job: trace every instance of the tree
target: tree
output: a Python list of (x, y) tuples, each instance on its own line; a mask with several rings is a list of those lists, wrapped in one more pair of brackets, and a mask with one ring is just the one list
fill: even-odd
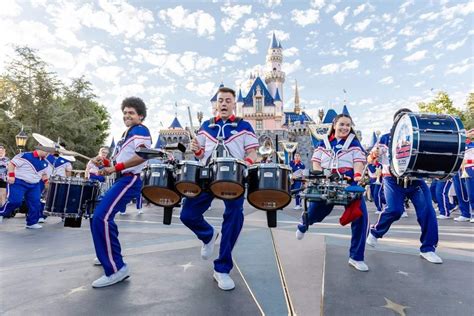
[[(27, 47), (17, 47), (16, 56), (8, 65), (5, 73), (0, 76), (0, 142), (4, 143), (12, 154), (16, 148), (14, 136), (19, 132), (22, 125), (29, 135), (34, 132), (41, 134), (55, 140), (59, 137), (68, 145), (68, 149), (74, 150), (92, 157), (105, 140), (110, 123), (110, 119), (105, 107), (97, 103), (91, 84), (83, 78), (74, 79), (69, 87), (63, 84), (54, 73), (48, 72), (46, 63), (37, 56), (35, 51)], [(31, 136), (27, 145), (27, 150), (32, 150), (37, 143)], [(83, 167), (84, 163), (78, 162), (75, 167)]]
[(466, 102), (466, 109), (463, 114), (463, 122), (465, 126), (466, 130), (468, 130), (474, 128), (474, 93), (470, 92), (468, 96)]
[(422, 102), (418, 103), (419, 110), (422, 112), (426, 112), (440, 114), (448, 114), (461, 116), (462, 112), (454, 107), (452, 101), (446, 92), (440, 91), (431, 102), (427, 103)]

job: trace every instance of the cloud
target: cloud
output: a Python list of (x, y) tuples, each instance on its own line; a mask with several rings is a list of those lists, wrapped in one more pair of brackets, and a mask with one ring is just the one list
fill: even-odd
[(0, 17), (14, 17), (18, 16), (22, 13), (22, 9), (20, 5), (14, 0), (3, 0), (1, 1), (0, 2)]
[(228, 5), (221, 8), (222, 13), (223, 12), (226, 17), (222, 19), (221, 24), (222, 28), (223, 28), (225, 33), (228, 33), (234, 26), (238, 21), (240, 19), (246, 14), (250, 14), (252, 10), (252, 6), (250, 5), (238, 5), (232, 6)]
[(473, 67), (473, 57), (471, 57), (465, 59), (458, 63), (453, 64), (449, 64), (446, 71), (445, 72), (446, 75), (451, 74), (461, 74), (467, 71), (471, 68)]
[(391, 49), (396, 46), (397, 42), (397, 38), (395, 37), (392, 38), (382, 43), (382, 48), (385, 50), (387, 50)]
[(319, 9), (323, 8), (325, 4), (325, 0), (311, 0), (310, 5), (310, 6), (314, 8)]
[(312, 9), (304, 10), (296, 10), (296, 9), (291, 11), (292, 15), (292, 16), (291, 20), (295, 22), (297, 24), (303, 27), (304, 27), (311, 24), (318, 23), (319, 23), (319, 11), (317, 10)]
[(423, 43), (431, 41), (437, 38), (439, 33), (443, 28), (442, 26), (437, 28), (429, 30), (426, 32), (421, 36), (412, 41), (407, 43), (406, 46), (406, 51), (410, 51), (418, 46)]
[(393, 77), (391, 76), (387, 76), (389, 77), (386, 77), (380, 80), (379, 83), (386, 85), (392, 84), (394, 81)]
[(194, 92), (197, 95), (201, 97), (205, 97), (212, 96), (212, 95), (215, 91), (215, 83), (211, 82), (200, 83), (196, 84), (193, 82), (188, 82), (185, 87), (190, 91)]
[(414, 0), (409, 0), (407, 1), (401, 5), (399, 9), (399, 13), (402, 14), (406, 13), (407, 8), (412, 5), (414, 4)]
[(375, 37), (356, 37), (350, 41), (348, 45), (353, 48), (355, 49), (362, 50), (374, 50)]
[(215, 20), (213, 16), (201, 10), (196, 11), (191, 13), (185, 9), (181, 6), (177, 6), (177, 7), (164, 10), (160, 10), (159, 15), (160, 19), (172, 27), (176, 29), (181, 29), (196, 30), (199, 36), (205, 36), (212, 37), (215, 32)]
[(406, 25), (408, 26), (406, 26), (397, 33), (400, 35), (409, 36), (413, 36), (414, 34), (414, 30), (412, 26)]
[(277, 40), (282, 42), (286, 41), (290, 39), (290, 34), (284, 31), (280, 30), (275, 30), (267, 32), (267, 37), (269, 40), (269, 42), (272, 38), (273, 32), (274, 32), (277, 39)]
[(460, 41), (447, 45), (446, 48), (448, 50), (455, 50), (463, 46), (465, 46), (464, 45), (468, 39), (468, 37), (466, 37)]
[(264, 0), (265, 6), (270, 7), (276, 7), (281, 5), (282, 1), (283, 0), (266, 0), (265, 2)]
[(366, 19), (362, 21), (355, 24), (354, 29), (354, 31), (359, 32), (363, 32), (368, 27), (371, 22), (371, 20), (370, 19)]
[(40, 57), (47, 63), (53, 65), (58, 68), (63, 69), (70, 70), (75, 63), (75, 59), (73, 55), (69, 52), (62, 49), (52, 47), (48, 48), (42, 49), (37, 52)]
[(383, 68), (390, 68), (390, 64), (394, 56), (395, 55), (385, 55), (382, 57), (384, 62)]
[(357, 69), (359, 66), (360, 62), (358, 60), (354, 60), (352, 61), (345, 61), (341, 63), (338, 64), (336, 63), (325, 65), (320, 68), (321, 74), (330, 74), (342, 72), (352, 69)]
[(416, 83), (415, 82), (414, 87), (420, 87), (424, 85), (425, 83), (425, 81), (420, 81)]
[(103, 67), (98, 67), (95, 71), (95, 75), (100, 79), (106, 82), (109, 82), (115, 85), (119, 84), (120, 80), (120, 76), (124, 71), (125, 70), (118, 66), (101, 66)]
[(282, 65), (282, 71), (284, 71), (285, 72), (287, 76), (292, 73), (298, 70), (302, 67), (302, 63), (301, 60), (297, 59), (292, 63), (285, 63), (285, 61)]
[(419, 61), (425, 58), (426, 56), (427, 50), (420, 50), (422, 51), (418, 51), (404, 58), (403, 60), (409, 62), (414, 62)]
[(436, 65), (431, 64), (433, 65), (429, 65), (423, 68), (420, 72), (420, 74), (424, 74), (428, 72), (432, 72), (434, 70), (435, 66)]
[(342, 26), (342, 24), (344, 24), (345, 19), (348, 15), (349, 13), (350, 7), (346, 7), (344, 10), (339, 12), (333, 16), (333, 18), (334, 22), (340, 26)]
[(299, 54), (299, 49), (295, 47), (290, 47), (292, 48), (287, 48), (283, 50), (283, 56), (285, 57), (289, 57), (294, 56)]
[(326, 13), (328, 14), (334, 11), (335, 9), (336, 11), (336, 6), (334, 4), (330, 4), (326, 7), (325, 12)]

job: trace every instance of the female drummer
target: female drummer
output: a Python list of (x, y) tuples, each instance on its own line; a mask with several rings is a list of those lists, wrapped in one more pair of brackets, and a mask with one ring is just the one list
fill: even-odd
[[(320, 142), (314, 152), (312, 159), (313, 171), (327, 169), (334, 173), (339, 173), (349, 180), (350, 184), (355, 185), (361, 179), (364, 166), (366, 160), (364, 151), (352, 128), (353, 124), (351, 117), (344, 114), (340, 114), (335, 117), (329, 133), (329, 137)], [(358, 218), (354, 218), (351, 225), (352, 233), (351, 245), (349, 255), (349, 264), (359, 271), (369, 271), (368, 267), (364, 262), (364, 255), (366, 238), (369, 226), (367, 210), (364, 200), (360, 199), (352, 203), (346, 207), (346, 212), (363, 213)], [(332, 212), (334, 205), (323, 202), (310, 202), (307, 217), (307, 224), (305, 217), (307, 216), (302, 216), (302, 223), (298, 225), (296, 233), (296, 238), (301, 240), (308, 228), (308, 226), (321, 221)]]

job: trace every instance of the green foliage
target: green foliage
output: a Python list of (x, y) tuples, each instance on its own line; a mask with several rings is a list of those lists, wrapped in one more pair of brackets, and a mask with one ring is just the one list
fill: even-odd
[[(41, 134), (53, 140), (60, 138), (66, 144), (68, 149), (76, 151), (89, 156), (94, 156), (107, 137), (107, 131), (110, 125), (110, 119), (105, 107), (97, 102), (90, 83), (83, 78), (74, 79), (68, 87), (58, 79), (55, 74), (47, 71), (47, 65), (36, 55), (34, 50), (27, 47), (17, 47), (16, 51), (17, 57), (6, 66), (6, 72), (0, 76), (0, 142), (5, 144), (8, 150), (8, 155), (12, 156), (16, 150), (15, 137), (23, 126), (26, 133), (31, 136), (32, 132)], [(29, 137), (26, 150), (32, 150), (36, 144), (35, 139)], [(74, 164), (74, 168), (83, 168), (85, 164), (79, 161)]]
[(466, 109), (464, 113), (463, 114), (463, 122), (465, 126), (466, 130), (468, 130), (474, 128), (474, 93), (470, 92), (468, 96), (466, 102)]

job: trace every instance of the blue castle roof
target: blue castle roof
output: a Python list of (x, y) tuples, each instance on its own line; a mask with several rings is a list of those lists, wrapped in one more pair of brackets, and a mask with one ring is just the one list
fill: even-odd
[(277, 40), (276, 39), (275, 33), (273, 31), (273, 38), (272, 36), (271, 46), (269, 47), (273, 48), (281, 48), (281, 44), (280, 47), (279, 46), (279, 44)]
[(301, 114), (300, 114), (293, 112), (284, 112), (285, 116), (285, 121), (284, 125), (288, 127), (289, 123), (298, 122), (302, 123), (305, 122), (311, 122), (313, 121), (311, 117), (305, 112), (301, 112)]
[(371, 149), (377, 142), (378, 141), (377, 136), (375, 132), (373, 132), (371, 141), (370, 146)]
[(264, 97), (264, 106), (274, 106), (274, 100), (269, 91), (268, 90), (260, 77), (257, 77), (251, 87), (247, 95), (243, 100), (244, 104), (243, 106), (253, 106), (253, 95), (254, 95), (257, 88), (258, 85), (261, 89), (261, 93)]
[(164, 145), (161, 137), (158, 136), (158, 139), (154, 147), (156, 149), (161, 149), (163, 146)]
[(172, 123), (168, 128), (171, 129), (182, 129), (182, 127), (177, 117), (175, 117)]
[(332, 123), (332, 122), (337, 115), (337, 114), (334, 109), (329, 109), (326, 113), (324, 117), (323, 118), (323, 123)]
[(215, 94), (211, 99), (210, 101), (213, 102), (217, 101), (218, 90), (223, 87), (224, 87), (224, 85), (222, 81), (221, 84), (220, 84), (218, 89), (217, 90)]
[(240, 88), (239, 90), (237, 102), (243, 102), (243, 98), (242, 93)]
[(282, 101), (280, 96), (278, 88), (277, 88), (275, 96), (274, 101)]
[(344, 105), (342, 110), (342, 114), (344, 114), (350, 116), (350, 114), (346, 105)]

